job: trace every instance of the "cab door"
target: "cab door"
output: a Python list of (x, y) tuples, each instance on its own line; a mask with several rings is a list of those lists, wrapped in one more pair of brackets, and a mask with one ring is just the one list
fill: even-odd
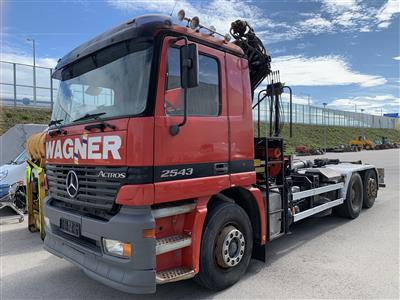
[(181, 127), (178, 134), (174, 136), (170, 134), (170, 127), (182, 122), (184, 109), (183, 90), (180, 86), (180, 53), (179, 46), (174, 43), (175, 37), (166, 37), (164, 41), (161, 55), (155, 113), (154, 160), (155, 202), (157, 203), (211, 195), (229, 186), (229, 158), (228, 125), (225, 72), (225, 54), (220, 51), (198, 44), (199, 56), (199, 86), (188, 90), (188, 114), (187, 123)]

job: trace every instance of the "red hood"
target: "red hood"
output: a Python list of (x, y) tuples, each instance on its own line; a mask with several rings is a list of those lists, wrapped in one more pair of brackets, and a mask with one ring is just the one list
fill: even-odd
[[(88, 125), (99, 124), (97, 122), (65, 127), (66, 133), (57, 134), (53, 137), (47, 134), (46, 141), (46, 162), (49, 164), (60, 164), (71, 165), (75, 164), (84, 165), (111, 166), (144, 165), (152, 162), (152, 147), (152, 118), (136, 118), (128, 119), (111, 120), (106, 122), (116, 127), (114, 129), (106, 128), (102, 131), (98, 129), (93, 129), (89, 131), (85, 129)], [(135, 155), (131, 155), (127, 157), (127, 148), (131, 149)], [(145, 142), (142, 140), (145, 135), (149, 140)]]
[[(126, 145), (127, 119), (123, 120), (110, 121), (109, 123), (115, 126), (115, 130), (107, 128), (102, 131), (98, 129), (93, 129), (89, 131), (85, 129), (88, 124), (65, 127), (66, 134), (59, 134), (53, 137), (48, 135), (46, 139), (46, 163), (55, 164), (104, 165), (126, 165)], [(96, 124), (96, 121), (91, 124)]]

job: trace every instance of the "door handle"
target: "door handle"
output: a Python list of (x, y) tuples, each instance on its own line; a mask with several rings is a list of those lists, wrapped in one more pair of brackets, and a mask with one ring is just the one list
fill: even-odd
[(214, 167), (215, 175), (220, 175), (227, 174), (228, 172), (228, 163), (218, 163), (214, 164)]

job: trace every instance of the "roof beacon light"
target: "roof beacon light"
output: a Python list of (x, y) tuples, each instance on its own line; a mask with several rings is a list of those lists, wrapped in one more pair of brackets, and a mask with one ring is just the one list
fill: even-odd
[(217, 32), (215, 27), (214, 26), (210, 26), (209, 28), (200, 24), (200, 22), (199, 17), (196, 16), (191, 19), (187, 17), (186, 16), (185, 12), (182, 8), (178, 13), (176, 18), (180, 21), (187, 21), (188, 23), (187, 27), (189, 27), (197, 32), (198, 32), (202, 29), (209, 31), (210, 35), (210, 36), (214, 36), (214, 34), (216, 34), (223, 38), (224, 42), (227, 43), (231, 40), (231, 37), (229, 33), (228, 33), (224, 35), (220, 33)]
[(182, 8), (181, 11), (180, 9), (177, 15), (177, 19), (180, 21), (181, 21), (185, 20), (185, 12)]
[(224, 39), (225, 43), (226, 43), (230, 42), (231, 38), (231, 35), (228, 33), (226, 33), (224, 37)]
[(216, 33), (216, 29), (212, 24), (209, 29), (211, 37), (212, 36)]
[(200, 23), (200, 21), (198, 17), (196, 16), (192, 18), (190, 22), (190, 28), (194, 30), (200, 26), (201, 27), (200, 28), (204, 27), (199, 25), (201, 24)]

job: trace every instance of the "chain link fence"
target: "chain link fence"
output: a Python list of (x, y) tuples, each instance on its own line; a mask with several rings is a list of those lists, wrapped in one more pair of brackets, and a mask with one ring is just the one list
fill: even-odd
[(47, 108), (52, 108), (54, 99), (57, 92), (57, 81), (51, 78), (52, 70), (53, 69), (39, 66), (34, 67), (31, 65), (1, 61), (0, 62), (0, 105), (9, 106)]
[[(292, 104), (292, 122), (295, 124), (318, 125), (350, 127), (367, 128), (375, 128), (396, 129), (396, 126), (399, 119), (395, 118), (373, 115), (364, 113), (352, 112), (301, 104)], [(287, 125), (290, 121), (290, 104), (287, 102), (282, 102), (281, 109), (281, 118)], [(267, 100), (260, 104), (260, 120), (269, 122), (269, 104)], [(254, 121), (258, 119), (257, 107), (253, 112)]]
[[(58, 81), (51, 78), (52, 70), (51, 68), (42, 67), (4, 61), (0, 61), (0, 104), (3, 106), (49, 108), (52, 109), (54, 100), (57, 93)], [(386, 117), (354, 112), (345, 111), (300, 104), (293, 104), (292, 109), (292, 119), (293, 123), (301, 124), (354, 127), (379, 128), (396, 129), (397, 118)], [(289, 123), (290, 119), (290, 108), (288, 102), (282, 102), (282, 118), (285, 123)], [(260, 106), (261, 114), (261, 120), (268, 121), (268, 117), (269, 105), (265, 100)], [(254, 111), (255, 121), (257, 118), (257, 111)]]

